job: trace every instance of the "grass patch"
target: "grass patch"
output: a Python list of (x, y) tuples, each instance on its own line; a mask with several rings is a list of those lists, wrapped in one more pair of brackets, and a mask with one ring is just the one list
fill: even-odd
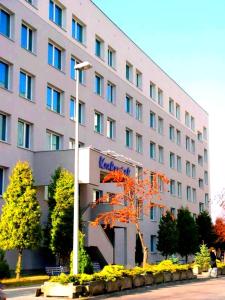
[(47, 275), (41, 275), (39, 276), (28, 276), (22, 277), (19, 279), (14, 278), (6, 279), (1, 280), (0, 283), (5, 287), (13, 287), (24, 286), (36, 284), (42, 283), (45, 281), (49, 280), (50, 277)]

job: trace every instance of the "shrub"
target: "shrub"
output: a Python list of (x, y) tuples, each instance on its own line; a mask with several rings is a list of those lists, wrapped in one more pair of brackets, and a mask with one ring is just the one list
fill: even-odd
[(9, 266), (6, 260), (5, 259), (5, 253), (4, 251), (0, 249), (0, 279), (7, 278), (11, 277), (10, 276), (10, 273)]
[(195, 255), (195, 263), (201, 267), (202, 269), (206, 269), (206, 271), (209, 267), (210, 260), (210, 256), (209, 251), (206, 245), (207, 244), (202, 244), (200, 247), (200, 252), (197, 252)]

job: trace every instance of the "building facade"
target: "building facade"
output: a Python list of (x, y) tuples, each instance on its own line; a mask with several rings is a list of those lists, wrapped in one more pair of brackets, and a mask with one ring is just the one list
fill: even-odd
[[(93, 65), (92, 69), (80, 72), (79, 81), (79, 124), (81, 153), (95, 156), (95, 161), (99, 161), (100, 157), (124, 167), (139, 170), (144, 168), (165, 173), (170, 180), (169, 191), (161, 193), (162, 201), (175, 216), (180, 206), (188, 206), (194, 216), (204, 209), (209, 209), (208, 126), (208, 114), (172, 79), (156, 64), (131, 40), (90, 0), (71, 1), (67, 0), (15, 0), (11, 1), (0, 0), (0, 191), (0, 201), (8, 182), (8, 177), (17, 160), (28, 160), (34, 172), (39, 199), (43, 208), (42, 223), (46, 222), (47, 210), (45, 191), (50, 179), (50, 175), (58, 165), (73, 170), (73, 158), (75, 115), (75, 87), (76, 75), (73, 68), (79, 62), (88, 61)], [(104, 257), (105, 262), (119, 262), (134, 266), (135, 258), (136, 232), (132, 227), (121, 225), (110, 234), (99, 229), (87, 229), (87, 245)], [(103, 187), (100, 180), (99, 165), (95, 170), (92, 166), (92, 161), (88, 159), (89, 163), (86, 170), (98, 173), (98, 180), (81, 183), (81, 205), (85, 210), (87, 223), (93, 216), (89, 204), (104, 192), (113, 192)], [(149, 248), (150, 260), (155, 261), (160, 259), (156, 246), (158, 224), (162, 211), (154, 207), (148, 216), (143, 216), (142, 229)], [(29, 266), (33, 263), (32, 256), (26, 255)], [(122, 249), (116, 246), (124, 241)], [(33, 267), (37, 267), (35, 261)]]

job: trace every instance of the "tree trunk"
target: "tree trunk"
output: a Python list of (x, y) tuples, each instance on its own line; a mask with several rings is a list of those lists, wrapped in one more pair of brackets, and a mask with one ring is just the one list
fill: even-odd
[(145, 245), (143, 237), (140, 230), (139, 224), (137, 222), (136, 226), (137, 230), (141, 243), (143, 254), (143, 267), (145, 267), (148, 263), (148, 247)]
[(20, 277), (21, 270), (22, 260), (22, 254), (23, 250), (21, 249), (19, 249), (18, 257), (17, 262), (16, 269), (15, 274), (16, 272), (16, 279), (19, 279)]

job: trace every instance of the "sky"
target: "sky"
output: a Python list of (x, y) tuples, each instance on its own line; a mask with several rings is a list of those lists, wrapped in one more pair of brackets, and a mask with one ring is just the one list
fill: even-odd
[[(184, 1), (178, 0), (141, 0), (137, 1), (123, 0), (92, 0), (101, 9), (141, 48), (189, 94), (209, 113), (209, 138), (211, 197), (211, 203), (215, 203), (214, 199), (225, 187), (225, 178), (224, 174), (225, 162), (225, 136), (224, 132), (225, 126), (225, 19), (224, 15), (225, 9), (225, 0), (188, 0)], [(213, 219), (218, 213), (218, 209), (214, 204), (212, 209)]]

